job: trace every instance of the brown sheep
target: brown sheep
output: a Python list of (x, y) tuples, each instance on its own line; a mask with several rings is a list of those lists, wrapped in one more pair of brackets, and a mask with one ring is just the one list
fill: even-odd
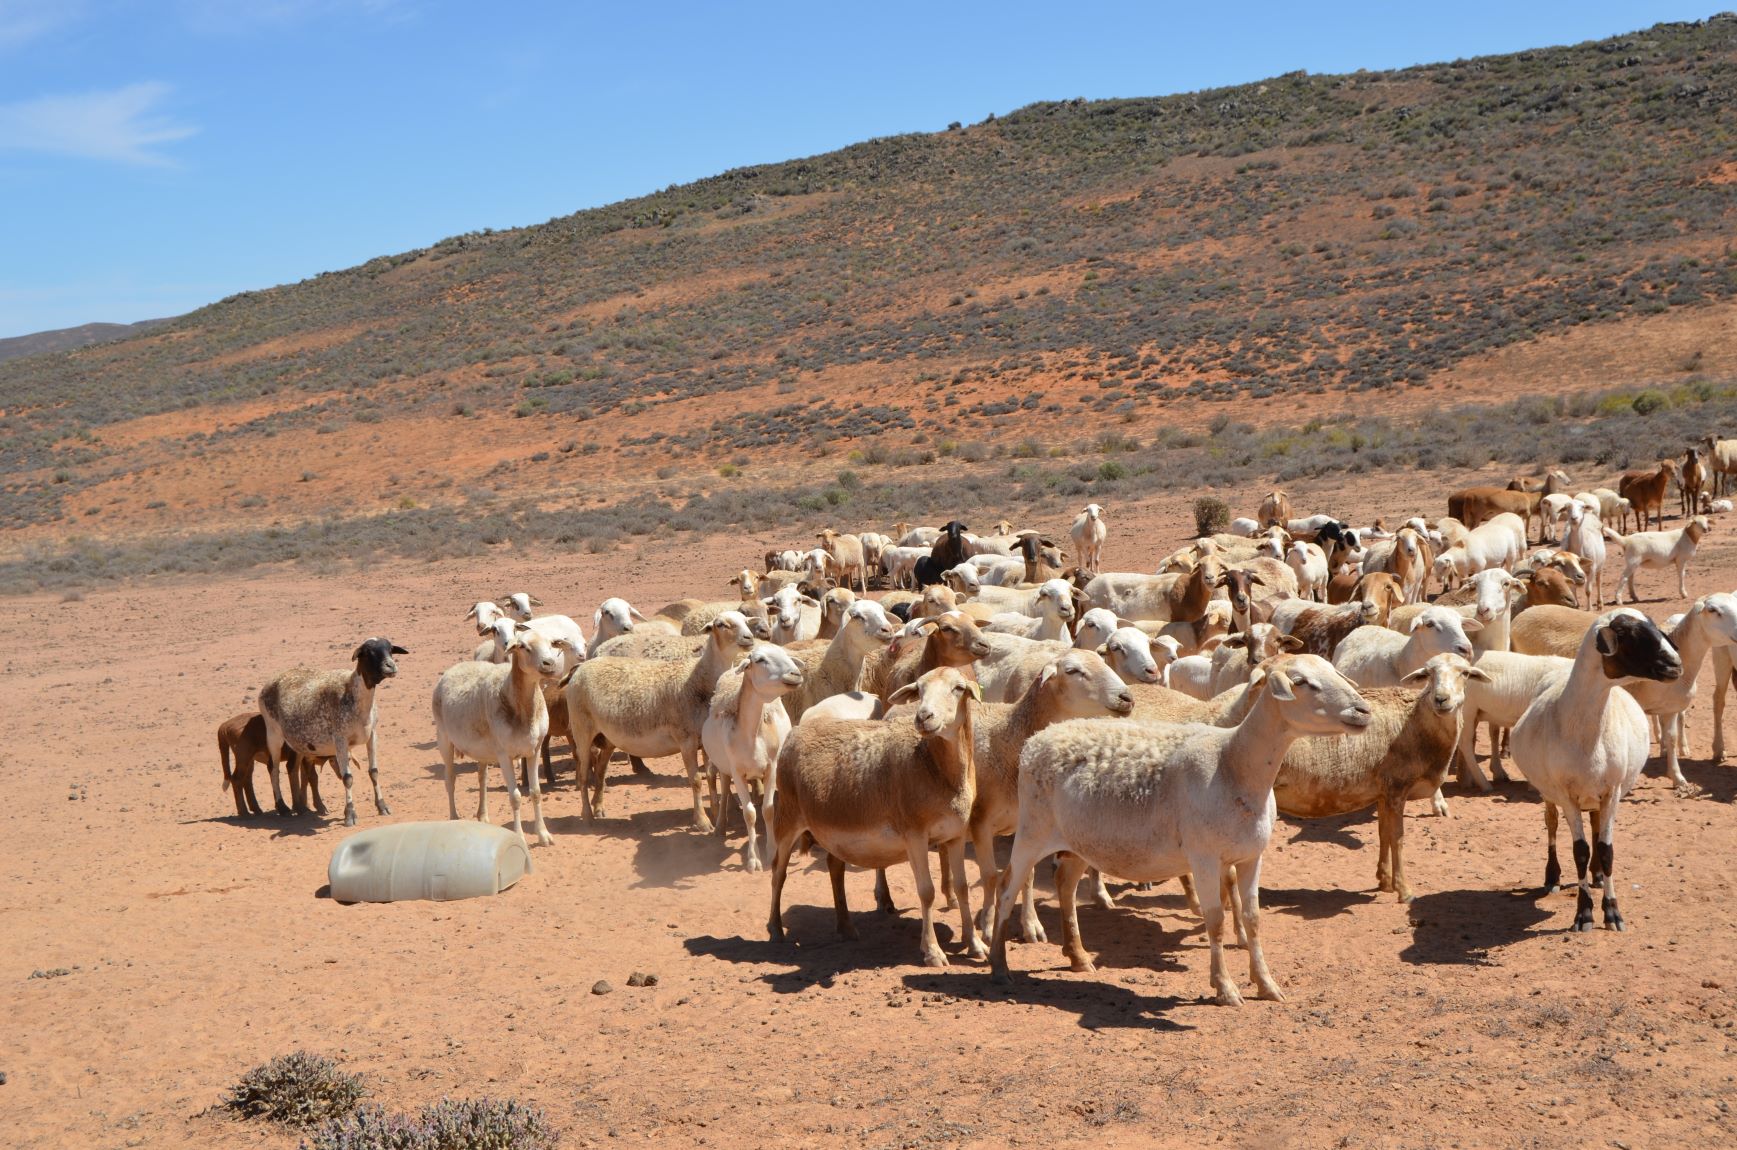
[(1256, 517), (1261, 529), (1276, 526), (1284, 528), (1292, 517), (1292, 508), (1288, 493), (1282, 490), (1275, 489), (1269, 492), (1262, 500)]
[(1698, 513), (1701, 496), (1709, 475), (1710, 468), (1707, 460), (1703, 459), (1695, 446), (1688, 447), (1678, 477), (1680, 493), (1680, 515), (1685, 518)]
[(1675, 460), (1661, 460), (1656, 471), (1625, 472), (1618, 481), (1618, 494), (1629, 501), (1639, 521), (1640, 530), (1647, 530), (1649, 513), (1654, 524), (1661, 528), (1664, 500), (1671, 482), (1677, 473)]
[(838, 583), (847, 588), (851, 587), (854, 575), (857, 591), (867, 594), (866, 574), (867, 570), (863, 547), (860, 538), (854, 535), (842, 534), (828, 527), (816, 534), (822, 546), (838, 568)]
[(1470, 529), (1503, 512), (1515, 513), (1526, 523), (1529, 538), (1531, 520), (1538, 516), (1543, 493), (1518, 491), (1490, 486), (1464, 488), (1448, 496), (1448, 515)]

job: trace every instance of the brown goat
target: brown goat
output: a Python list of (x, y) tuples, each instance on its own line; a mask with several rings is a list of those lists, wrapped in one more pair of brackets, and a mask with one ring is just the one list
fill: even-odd
[(1647, 530), (1649, 511), (1655, 526), (1662, 528), (1663, 503), (1671, 481), (1677, 474), (1675, 460), (1660, 460), (1657, 471), (1625, 472), (1618, 481), (1618, 494), (1629, 501), (1640, 523), (1640, 530)]
[(1282, 490), (1272, 490), (1264, 497), (1257, 513), (1257, 521), (1263, 529), (1273, 526), (1286, 527), (1292, 516), (1292, 509), (1288, 493)]
[(1680, 494), (1680, 515), (1685, 518), (1699, 513), (1700, 498), (1706, 485), (1710, 469), (1707, 461), (1702, 458), (1697, 448), (1692, 446), (1687, 448), (1678, 478)]
[(1448, 496), (1448, 514), (1469, 529), (1475, 527), (1500, 513), (1509, 512), (1520, 516), (1525, 523), (1529, 539), (1532, 518), (1538, 518), (1543, 492), (1527, 492), (1489, 486), (1479, 486), (1459, 490)]

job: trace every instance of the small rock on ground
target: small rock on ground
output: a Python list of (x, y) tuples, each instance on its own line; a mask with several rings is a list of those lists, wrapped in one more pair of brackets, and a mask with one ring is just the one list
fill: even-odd
[(591, 989), (591, 993), (595, 995), (604, 995), (612, 992), (614, 988), (612, 984), (606, 980), (600, 980), (595, 983)]

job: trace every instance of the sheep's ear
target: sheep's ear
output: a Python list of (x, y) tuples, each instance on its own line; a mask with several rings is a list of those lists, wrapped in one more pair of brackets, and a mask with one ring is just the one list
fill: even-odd
[(1234, 648), (1247, 648), (1248, 644), (1248, 638), (1246, 634), (1238, 634), (1229, 637), (1223, 640), (1222, 646)]
[(1462, 629), (1468, 633), (1480, 631), (1484, 628), (1484, 624), (1475, 618), (1462, 619)]
[[(1044, 667), (1039, 676), (1037, 683), (1038, 686), (1042, 686), (1051, 680), (1054, 676), (1056, 672), (1056, 664), (1053, 662)], [(980, 686), (977, 692), (980, 699)]]
[(1280, 637), (1279, 644), (1282, 649), (1294, 652), (1302, 651), (1306, 645), (1302, 640), (1293, 635), (1285, 635)]
[(1494, 681), (1491, 676), (1480, 668), (1475, 666), (1467, 667), (1465, 674), (1468, 679), (1475, 679), (1486, 683)]
[(475, 618), (477, 615), (477, 611), (476, 606), (473, 605), (463, 618), (468, 619)]
[(1265, 586), (1267, 582), (1260, 575), (1250, 573), (1249, 578), (1249, 584)]
[(1407, 629), (1407, 633), (1414, 631), (1422, 624), (1423, 619), (1421, 614), (1412, 619)]
[(725, 582), (727, 586), (740, 586), (742, 581), (739, 575), (737, 576), (733, 576)]
[(1595, 641), (1598, 652), (1604, 656), (1614, 656), (1616, 652), (1616, 643), (1612, 629), (1608, 626), (1598, 628)]
[(1402, 684), (1420, 681), (1429, 678), (1431, 673), (1428, 667), (1421, 667), (1401, 677), (1399, 681)]
[(391, 654), (410, 654), (411, 652), (407, 649), (401, 646), (394, 644), (389, 649)]
[(891, 705), (917, 698), (920, 692), (917, 685), (914, 681), (897, 689), (886, 698), (887, 703)]
[(939, 619), (929, 618), (919, 625), (915, 633), (916, 635), (927, 636), (939, 628)]
[(974, 700), (981, 703), (983, 699), (983, 690), (980, 683), (974, 679), (967, 679), (967, 684), (970, 692)]
[(1295, 700), (1295, 693), (1293, 689), (1291, 679), (1282, 671), (1275, 669), (1270, 671), (1267, 677), (1270, 687), (1270, 692), (1274, 698), (1283, 701)]
[(629, 609), (629, 613), (632, 618), (642, 621), (647, 621), (645, 616), (636, 608), (633, 608), (630, 604)]
[(593, 630), (594, 636), (601, 628), (602, 617), (600, 607), (594, 612), (593, 619)]
[(514, 630), (515, 634), (521, 634), (532, 629), (525, 622), (514, 622)]
[(543, 605), (543, 601), (533, 596), (529, 596), (528, 601), (531, 605), (538, 606)]
[(807, 595), (798, 595), (798, 602), (803, 605), (818, 608), (821, 604), (813, 598)]

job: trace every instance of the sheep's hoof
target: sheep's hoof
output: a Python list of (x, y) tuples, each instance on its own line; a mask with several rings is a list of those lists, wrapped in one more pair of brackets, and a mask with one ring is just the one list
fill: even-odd
[(1286, 1001), (1284, 994), (1276, 985), (1268, 984), (1257, 988), (1256, 997), (1267, 1001), (1282, 1002)]
[(759, 873), (764, 869), (762, 863), (757, 859), (749, 859), (744, 868), (750, 873)]
[(1093, 894), (1092, 902), (1101, 909), (1110, 910), (1118, 909), (1115, 899), (1106, 889)]
[(950, 965), (945, 955), (937, 949), (933, 951), (926, 951), (922, 958), (922, 965), (935, 968), (945, 968)]
[(992, 982), (1001, 986), (1011, 986), (1013, 981), (1010, 970), (1004, 966), (996, 966), (991, 971)]
[(966, 951), (970, 958), (976, 960), (987, 960), (990, 955), (990, 948), (980, 939), (975, 939)]
[(852, 921), (848, 919), (840, 922), (838, 926), (838, 931), (841, 938), (848, 941), (857, 941), (860, 936)]
[(1069, 955), (1070, 970), (1076, 973), (1094, 973), (1096, 968), (1094, 963), (1086, 955)]
[(629, 756), (630, 765), (634, 774), (639, 775), (648, 775), (652, 773), (643, 761), (643, 760), (636, 756)]
[[(382, 802), (377, 804), (377, 812), (382, 815), (388, 815), (392, 814), (390, 807), (386, 803)], [(324, 813), (323, 807), (320, 813)]]
[(1035, 920), (1029, 923), (1022, 923), (1020, 929), (1020, 940), (1027, 943), (1044, 943), (1048, 941), (1046, 932), (1039, 922)]
[(358, 821), (355, 809), (352, 805), (346, 807), (345, 820), (345, 825), (348, 827), (356, 826)]
[(540, 846), (552, 846), (554, 843), (552, 836), (545, 830), (538, 832), (538, 841)]
[(697, 833), (708, 834), (713, 832), (714, 828), (709, 818), (701, 816), (694, 821), (693, 828)]
[(286, 817), (293, 813), (291, 808), (281, 801), (275, 804), (275, 814)]
[(1242, 996), (1234, 985), (1226, 984), (1219, 987), (1215, 996), (1217, 1004), (1225, 1006), (1241, 1006), (1243, 1002)]

